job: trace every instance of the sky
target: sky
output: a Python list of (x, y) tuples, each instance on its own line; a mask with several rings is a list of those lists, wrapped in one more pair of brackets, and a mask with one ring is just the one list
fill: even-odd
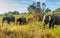
[(24, 12), (28, 12), (27, 11), (28, 6), (34, 2), (36, 2), (40, 1), (41, 3), (45, 2), (46, 3), (46, 7), (50, 8), (52, 11), (56, 9), (56, 8), (60, 8), (60, 0), (0, 0), (0, 14), (7, 13), (9, 11), (19, 11), (20, 13)]

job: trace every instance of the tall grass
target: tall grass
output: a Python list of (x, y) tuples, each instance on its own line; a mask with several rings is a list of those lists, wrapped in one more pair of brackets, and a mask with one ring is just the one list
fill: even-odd
[[(0, 21), (0, 26), (1, 26), (0, 29), (0, 38), (60, 38), (60, 25), (55, 25), (55, 28), (49, 29), (47, 24), (45, 28), (42, 27), (44, 26), (42, 22), (39, 22), (35, 21), (31, 23), (24, 25), (16, 25), (12, 23), (13, 24), (9, 25), (6, 23), (5, 22), (3, 26), (2, 27), (2, 22)], [(14, 15), (17, 19), (17, 16), (20, 17), (20, 15)], [(27, 18), (29, 16), (27, 15), (23, 16)], [(0, 17), (0, 20), (3, 20), (2, 19), (2, 17)]]

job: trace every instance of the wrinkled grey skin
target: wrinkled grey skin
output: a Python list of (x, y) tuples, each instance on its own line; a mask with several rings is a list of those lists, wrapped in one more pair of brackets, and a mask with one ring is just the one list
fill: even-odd
[[(51, 27), (54, 28), (54, 25), (57, 25), (60, 24), (60, 15), (55, 15), (55, 14), (52, 14), (52, 15), (47, 15), (47, 16), (46, 15), (44, 20), (44, 28), (46, 24), (48, 24), (49, 23), (49, 28), (51, 28)], [(49, 18), (49, 16), (51, 17), (51, 19)], [(50, 20), (49, 19), (50, 19)]]

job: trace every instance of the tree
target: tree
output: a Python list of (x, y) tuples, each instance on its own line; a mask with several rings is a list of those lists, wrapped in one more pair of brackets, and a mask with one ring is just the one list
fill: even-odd
[(29, 6), (27, 10), (30, 12), (32, 12), (32, 10), (36, 8), (35, 5), (35, 3), (34, 3), (30, 5)]
[(46, 4), (44, 3), (42, 3), (42, 8), (43, 12), (44, 12), (46, 8)]
[(35, 3), (34, 3), (30, 5), (29, 5), (28, 9), (27, 9), (29, 14), (33, 12), (33, 11), (36, 7), (35, 8)]
[(56, 12), (60, 12), (60, 8), (58, 8), (54, 11)]
[(8, 16), (8, 14), (6, 13), (2, 14), (5, 16)]
[(38, 12), (42, 12), (42, 10), (40, 6), (41, 6), (40, 3), (41, 2), (38, 2), (34, 3), (30, 5), (29, 5), (28, 9), (27, 9), (29, 14), (33, 12), (37, 13)]
[(40, 2), (37, 2), (37, 7), (35, 8), (40, 8)]
[(10, 17), (12, 14), (12, 12), (10, 11), (7, 13)]
[(45, 11), (46, 13), (51, 12), (51, 11), (48, 7)]
[(32, 11), (33, 6), (31, 5), (30, 4), (27, 10), (30, 12)]
[(15, 14), (19, 14), (19, 12), (17, 11), (12, 11), (14, 12), (9, 11), (8, 14), (11, 15)]
[(7, 12), (11, 14), (12, 12), (11, 11)]
[(15, 11), (11, 14), (15, 14), (18, 15), (20, 13), (17, 11)]

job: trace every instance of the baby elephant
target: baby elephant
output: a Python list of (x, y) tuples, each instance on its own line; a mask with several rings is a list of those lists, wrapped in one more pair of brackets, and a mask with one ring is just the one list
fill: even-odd
[(22, 17), (21, 17), (17, 19), (17, 25), (19, 21), (19, 25), (22, 24), (26, 24), (26, 18)]
[(46, 24), (49, 23), (49, 28), (52, 28), (50, 27), (54, 28), (54, 25), (56, 25), (60, 24), (60, 15), (52, 14), (53, 15), (48, 15), (43, 17), (44, 26), (44, 28)]

